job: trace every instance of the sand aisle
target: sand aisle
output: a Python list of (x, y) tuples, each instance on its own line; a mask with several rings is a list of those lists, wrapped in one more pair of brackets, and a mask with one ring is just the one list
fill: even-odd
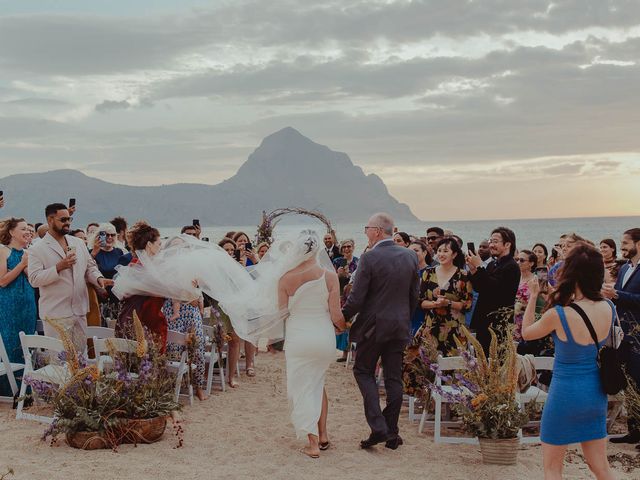
[[(16, 472), (6, 480), (39, 478), (48, 479), (182, 479), (289, 479), (434, 479), (515, 479), (542, 479), (540, 447), (523, 447), (519, 454), (519, 465), (512, 467), (483, 466), (478, 446), (434, 445), (431, 434), (417, 435), (417, 424), (409, 425), (406, 408), (403, 409), (400, 426), (405, 445), (393, 452), (380, 445), (370, 452), (358, 449), (358, 441), (368, 435), (358, 390), (350, 370), (337, 363), (330, 367), (327, 387), (330, 400), (329, 433), (333, 446), (317, 460), (310, 459), (297, 452), (305, 443), (297, 441), (292, 427), (289, 423), (284, 378), (284, 358), (282, 353), (275, 355), (259, 353), (256, 378), (242, 376), (240, 388), (223, 393), (218, 391), (206, 402), (195, 401), (193, 407), (185, 407), (185, 446), (175, 450), (176, 441), (169, 430), (162, 441), (154, 445), (122, 446), (118, 453), (103, 450), (87, 452), (69, 448), (62, 438), (54, 448), (38, 440), (44, 427), (34, 422), (15, 420), (13, 411), (6, 404), (0, 404), (0, 475), (10, 467)], [(575, 479), (592, 478), (585, 464), (576, 459), (576, 463), (567, 464), (565, 478)], [(639, 471), (628, 473), (616, 469), (617, 478), (626, 479), (638, 478)], [(636, 451), (630, 447), (612, 447), (609, 452), (622, 451), (635, 456)]]

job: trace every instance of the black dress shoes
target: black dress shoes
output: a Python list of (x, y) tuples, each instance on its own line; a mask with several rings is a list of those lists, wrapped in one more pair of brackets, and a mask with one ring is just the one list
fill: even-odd
[(395, 438), (386, 441), (385, 446), (385, 447), (390, 449), (395, 450), (400, 446), (403, 445), (403, 439), (398, 435), (396, 435)]
[(380, 443), (387, 442), (387, 440), (390, 440), (390, 436), (387, 434), (378, 434), (372, 433), (368, 438), (360, 442), (360, 448), (364, 449), (368, 449)]
[(610, 442), (618, 444), (626, 443), (627, 444), (631, 444), (640, 443), (640, 432), (636, 431), (632, 431), (621, 437), (610, 438)]

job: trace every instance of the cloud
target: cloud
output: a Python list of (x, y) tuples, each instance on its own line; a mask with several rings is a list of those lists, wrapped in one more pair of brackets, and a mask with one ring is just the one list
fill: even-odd
[(95, 106), (95, 110), (98, 112), (103, 113), (113, 110), (118, 110), (123, 109), (125, 110), (131, 107), (131, 105), (128, 101), (124, 100), (120, 101), (114, 101), (106, 100), (101, 103)]

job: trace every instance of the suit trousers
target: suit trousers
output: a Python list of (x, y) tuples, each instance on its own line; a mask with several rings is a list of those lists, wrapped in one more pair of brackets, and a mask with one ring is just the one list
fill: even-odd
[[(74, 345), (78, 354), (84, 353), (87, 347), (87, 321), (86, 316), (74, 316), (70, 317), (64, 318), (54, 320), (68, 336)], [(58, 332), (46, 319), (43, 320), (44, 334), (55, 338), (61, 338)]]
[[(375, 335), (370, 338), (357, 343), (355, 364), (353, 370), (356, 381), (363, 397), (365, 416), (373, 434), (388, 435), (398, 435), (398, 423), (403, 397), (402, 369), (404, 350), (408, 342), (400, 340), (394, 340), (382, 343), (375, 342)], [(386, 407), (381, 411), (378, 387), (376, 383), (375, 371), (377, 363), (381, 357), (386, 395)]]

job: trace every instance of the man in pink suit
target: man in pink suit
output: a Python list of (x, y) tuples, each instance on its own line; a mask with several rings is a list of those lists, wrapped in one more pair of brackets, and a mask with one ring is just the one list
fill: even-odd
[(83, 352), (86, 346), (86, 315), (89, 310), (87, 283), (90, 283), (101, 289), (113, 282), (104, 278), (82, 240), (69, 235), (72, 218), (65, 204), (56, 203), (47, 206), (45, 210), (49, 231), (38, 244), (29, 249), (28, 277), (32, 287), (40, 289), (39, 308), (40, 318), (44, 320), (44, 331), (47, 336), (59, 337), (57, 333), (46, 319), (54, 319), (68, 332), (77, 350)]

